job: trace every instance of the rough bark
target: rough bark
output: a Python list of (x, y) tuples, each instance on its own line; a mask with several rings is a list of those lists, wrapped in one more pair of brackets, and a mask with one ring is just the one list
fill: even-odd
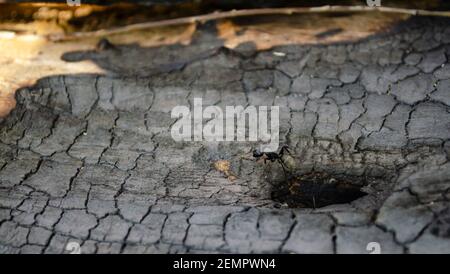
[[(83, 253), (258, 252), (333, 253), (365, 253), (368, 242), (379, 242), (383, 253), (449, 252), (450, 146), (450, 65), (450, 25), (447, 19), (420, 18), (409, 22), (404, 29), (356, 42), (327, 45), (285, 45), (261, 52), (249, 43), (229, 50), (206, 29), (199, 31), (197, 39), (191, 44), (147, 48), (134, 45), (116, 45), (116, 49), (66, 53), (63, 58), (71, 61), (92, 60), (109, 74), (65, 75), (49, 77), (16, 92), (17, 107), (0, 125), (0, 253), (24, 252), (63, 253), (68, 240), (80, 242)], [(286, 181), (281, 167), (275, 163), (264, 165), (243, 157), (255, 144), (251, 143), (176, 143), (170, 136), (170, 111), (174, 105), (188, 105), (194, 97), (201, 97), (206, 105), (279, 105), (281, 109), (280, 127), (281, 143), (289, 146), (295, 155), (289, 162), (295, 174), (316, 171), (373, 179), (362, 188), (369, 194), (348, 204), (333, 205), (318, 209), (292, 208), (272, 199), (272, 194)], [(231, 182), (212, 165), (218, 160), (228, 160), (237, 179)]]

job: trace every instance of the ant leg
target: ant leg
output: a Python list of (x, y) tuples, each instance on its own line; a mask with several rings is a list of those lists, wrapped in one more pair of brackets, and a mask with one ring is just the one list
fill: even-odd
[(289, 170), (288, 166), (286, 164), (282, 158), (279, 159), (286, 168), (287, 169)]
[(286, 152), (291, 156), (293, 156), (289, 149), (288, 150), (288, 146), (284, 146), (280, 149), (279, 156), (281, 159), (284, 155), (284, 152)]
[(282, 147), (283, 153), (285, 151), (291, 156), (293, 156), (289, 148), (287, 147), (289, 146), (284, 146)]
[(286, 176), (286, 173), (287, 175), (286, 168), (287, 168), (282, 160), (280, 158), (276, 160), (280, 163), (280, 164)]

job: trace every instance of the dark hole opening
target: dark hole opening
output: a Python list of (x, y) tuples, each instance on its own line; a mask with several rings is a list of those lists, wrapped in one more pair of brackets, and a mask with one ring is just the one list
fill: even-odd
[(280, 184), (272, 193), (272, 199), (281, 203), (285, 203), (292, 208), (318, 208), (334, 204), (343, 204), (351, 202), (368, 194), (360, 190), (365, 185), (366, 180), (358, 176), (340, 175), (335, 175), (319, 172), (310, 173), (292, 177), (287, 180), (286, 183)]

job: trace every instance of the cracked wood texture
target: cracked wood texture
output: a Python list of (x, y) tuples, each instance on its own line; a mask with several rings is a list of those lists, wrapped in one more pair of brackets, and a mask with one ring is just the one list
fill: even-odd
[[(249, 41), (230, 49), (223, 46), (223, 41), (215, 36), (213, 26), (209, 24), (197, 30), (192, 43), (152, 47), (133, 45), (118, 45), (113, 49), (66, 52), (62, 58), (71, 62), (90, 60), (109, 73), (96, 74), (57, 75), (40, 79), (35, 85), (21, 88), (16, 93), (17, 107), (0, 123), (0, 253), (64, 253), (66, 244), (71, 240), (80, 243), (82, 253), (245, 253), (367, 253), (366, 247), (369, 242), (380, 242), (382, 253), (450, 253), (450, 67), (450, 20), (441, 18), (412, 18), (394, 30), (358, 41), (321, 45), (291, 44), (260, 51)], [(204, 105), (280, 105), (280, 143), (289, 145), (294, 155), (288, 163), (297, 174), (314, 171), (374, 178), (362, 189), (369, 194), (348, 204), (332, 205), (317, 209), (292, 209), (272, 199), (272, 191), (286, 182), (281, 167), (276, 163), (264, 165), (243, 156), (256, 144), (248, 142), (174, 142), (170, 136), (171, 110), (175, 105), (190, 105), (194, 97), (202, 97)], [(237, 179), (231, 181), (214, 168), (213, 162), (227, 159)]]

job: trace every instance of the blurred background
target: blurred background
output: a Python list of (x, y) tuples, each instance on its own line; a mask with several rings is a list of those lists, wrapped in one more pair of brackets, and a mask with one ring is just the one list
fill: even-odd
[[(287, 7), (308, 7), (328, 5), (366, 6), (366, 0), (311, 1), (313, 0), (296, 1), (258, 0), (254, 1), (224, 0), (186, 0), (164, 1), (131, 0), (109, 1), (81, 0), (81, 7), (71, 7), (64, 1), (57, 0), (49, 1), (22, 1), (0, 0), (0, 30), (13, 26), (4, 24), (13, 23), (27, 24), (31, 23), (43, 26), (49, 31), (55, 31), (58, 26), (61, 31), (70, 32), (91, 30), (137, 23), (204, 14), (219, 11), (224, 11), (236, 9), (276, 8)], [(448, 10), (450, 6), (450, 1), (438, 0), (414, 0), (410, 1), (390, 0), (382, 0), (382, 7), (392, 7), (412, 9), (439, 10)], [(46, 31), (42, 29), (35, 29), (39, 32)], [(24, 25), (18, 25), (13, 28), (19, 28)]]

